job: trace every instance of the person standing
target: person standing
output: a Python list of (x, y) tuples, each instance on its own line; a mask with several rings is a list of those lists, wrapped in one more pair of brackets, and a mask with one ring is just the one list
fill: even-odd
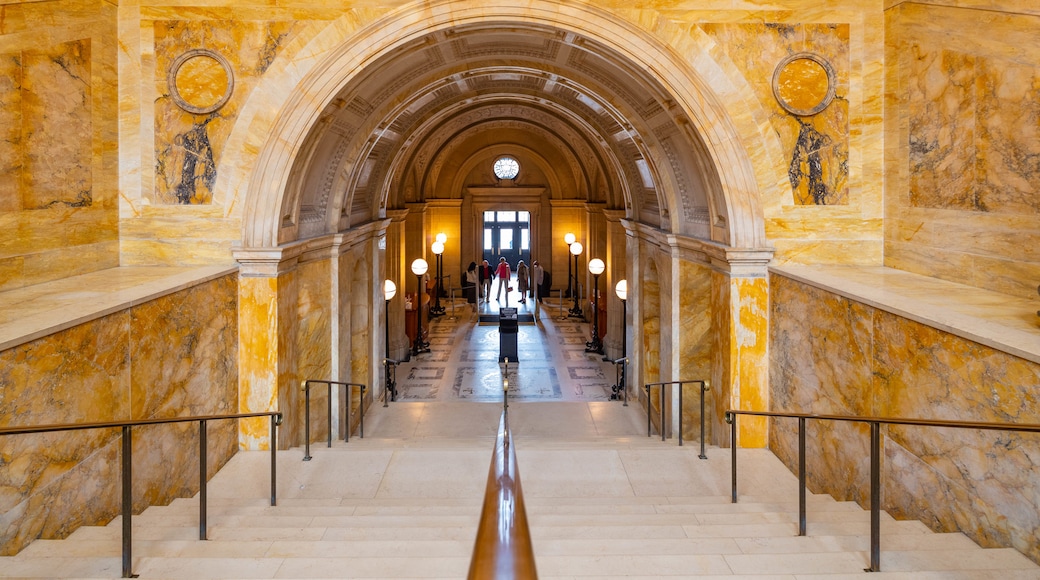
[(501, 257), (497, 268), (495, 274), (498, 279), (498, 283), (496, 295), (496, 300), (501, 302), (501, 298), (503, 287), (506, 287), (506, 303), (508, 306), (508, 284), (512, 274), (510, 266), (504, 257)]
[(490, 298), (491, 286), (494, 273), (487, 260), (485, 258), (479, 268), (478, 275), (480, 286), (482, 302), (488, 303)]
[(543, 298), (542, 287), (544, 280), (544, 270), (537, 260), (535, 260), (532, 265), (531, 272), (531, 281), (537, 302), (543, 303)]
[(471, 262), (463, 276), (462, 286), (464, 295), (468, 304), (477, 304), (478, 285), (479, 281), (476, 262)]
[(530, 282), (529, 275), (529, 269), (522, 259), (517, 264), (517, 289), (520, 295), (519, 304), (526, 304), (526, 300)]

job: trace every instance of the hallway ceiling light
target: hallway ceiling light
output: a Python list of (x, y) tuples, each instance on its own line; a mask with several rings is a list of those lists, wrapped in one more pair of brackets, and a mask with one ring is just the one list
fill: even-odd
[(411, 272), (417, 276), (421, 276), (425, 274), (429, 269), (429, 265), (427, 261), (421, 258), (418, 258), (413, 261), (411, 265)]
[(588, 267), (589, 271), (592, 275), (597, 276), (601, 275), (605, 270), (605, 265), (603, 261), (599, 258), (595, 258), (589, 262)]
[(392, 280), (386, 279), (384, 282), (384, 296), (386, 301), (392, 300), (396, 294), (397, 290), (396, 285)]

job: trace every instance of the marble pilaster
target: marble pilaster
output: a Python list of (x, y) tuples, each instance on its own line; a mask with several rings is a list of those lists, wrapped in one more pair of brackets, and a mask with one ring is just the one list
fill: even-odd
[[(768, 409), (768, 321), (769, 285), (766, 266), (772, 255), (772, 250), (738, 250), (706, 246), (712, 262), (711, 286), (712, 344), (711, 382), (713, 386), (714, 422), (712, 426), (716, 444), (728, 445), (730, 430), (722, 420), (726, 409), (763, 410)], [(767, 444), (768, 424), (764, 419), (742, 417), (738, 425), (738, 445), (742, 447), (763, 447)]]
[[(299, 381), (296, 370), (295, 330), (298, 289), (296, 267), (299, 247), (235, 251), (235, 256), (241, 265), (239, 289), (239, 412), (250, 412), (280, 410), (287, 419), (295, 417), (298, 407), (294, 392), (299, 390)], [(266, 419), (240, 420), (239, 446), (243, 449), (270, 449), (270, 424)], [(298, 439), (296, 431), (301, 428), (287, 420), (278, 433), (278, 446), (285, 449)]]

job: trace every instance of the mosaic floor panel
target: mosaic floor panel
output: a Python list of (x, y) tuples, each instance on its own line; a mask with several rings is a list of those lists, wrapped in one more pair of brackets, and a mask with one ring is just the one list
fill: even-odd
[[(401, 365), (397, 372), (399, 400), (414, 401), (465, 401), (484, 402), (501, 401), (504, 365), (499, 363), (501, 342), (498, 325), (479, 324), (479, 315), (497, 314), (497, 304), (479, 304), (479, 311), (462, 303), (456, 304), (454, 321), (450, 316), (435, 318), (430, 324), (430, 352), (417, 355)], [(516, 353), (519, 360), (508, 365), (511, 400), (534, 401), (608, 401), (616, 376), (613, 365), (602, 360), (602, 355), (585, 352), (585, 344), (590, 335), (589, 325), (573, 318), (560, 320), (552, 308), (541, 309), (535, 317), (536, 323), (518, 326)], [(530, 300), (524, 313), (536, 314)]]

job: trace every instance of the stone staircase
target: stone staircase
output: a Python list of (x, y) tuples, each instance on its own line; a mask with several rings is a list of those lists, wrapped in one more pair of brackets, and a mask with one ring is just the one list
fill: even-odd
[[(133, 518), (133, 570), (143, 578), (464, 578), (468, 569), (493, 440), (484, 417), (497, 413), (493, 407), (471, 416), (433, 419), (427, 425), (456, 421), (452, 436), (417, 435), (418, 428), (401, 438), (355, 437), (347, 444), (311, 446), (312, 461), (304, 462), (299, 448), (278, 453), (278, 506), (268, 506), (270, 454), (263, 452), (241, 452), (210, 481), (207, 541), (198, 541), (198, 498), (187, 498), (150, 508)], [(516, 443), (540, 578), (603, 578), (724, 577), (784, 579), (861, 577), (869, 561), (869, 513), (853, 504), (814, 494), (808, 498), (808, 537), (797, 537), (797, 480), (772, 454), (762, 450), (740, 450), (740, 504), (729, 503), (729, 449), (708, 449), (709, 460), (697, 459), (699, 449), (637, 436), (561, 436), (548, 428), (517, 428)], [(929, 579), (1040, 578), (1040, 568), (1012, 549), (982, 549), (961, 534), (932, 534), (921, 522), (896, 521), (883, 513), (881, 571), (869, 577)], [(16, 556), (0, 559), (0, 578), (115, 578), (121, 575), (119, 518), (105, 527), (82, 527), (64, 540), (38, 540)], [(369, 432), (408, 422), (394, 413), (410, 413), (408, 403), (374, 411)], [(513, 425), (555, 421), (531, 405), (514, 405), (510, 410)]]

